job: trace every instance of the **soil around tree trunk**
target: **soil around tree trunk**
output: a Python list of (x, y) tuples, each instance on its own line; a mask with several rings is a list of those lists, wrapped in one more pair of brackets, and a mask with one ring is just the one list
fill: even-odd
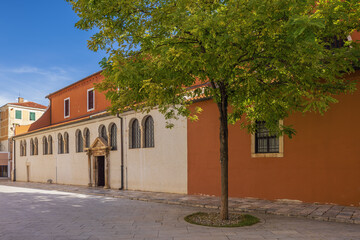
[(233, 213), (229, 213), (229, 217), (228, 220), (222, 220), (219, 213), (212, 212), (208, 213), (202, 212), (198, 212), (193, 214), (192, 214), (185, 217), (184, 220), (188, 222), (188, 223), (205, 226), (214, 227), (236, 227), (251, 226), (261, 221), (256, 217), (248, 214)]

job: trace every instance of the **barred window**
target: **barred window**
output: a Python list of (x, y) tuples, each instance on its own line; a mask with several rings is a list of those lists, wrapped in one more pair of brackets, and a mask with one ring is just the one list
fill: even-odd
[(34, 141), (32, 138), (30, 141), (30, 154), (31, 156), (34, 155), (34, 149), (35, 151), (34, 146)]
[(48, 154), (53, 154), (53, 143), (52, 136), (49, 135), (48, 138)]
[(43, 155), (47, 155), (48, 153), (48, 142), (46, 136), (44, 136), (43, 139)]
[(148, 116), (145, 121), (144, 128), (144, 146), (145, 148), (149, 148), (154, 147), (154, 122), (152, 117), (150, 116)]
[(88, 128), (85, 128), (84, 131), (85, 147), (86, 148), (90, 148), (90, 132)]
[(116, 150), (117, 148), (117, 127), (115, 123), (112, 123), (110, 126), (110, 145), (112, 148), (112, 150)]
[(106, 128), (104, 125), (101, 125), (99, 128), (99, 136), (103, 138), (105, 141), (106, 142), (108, 142), (108, 140)]
[(76, 133), (76, 152), (83, 152), (83, 139), (82, 135), (81, 130), (77, 130)]
[(27, 149), (27, 143), (25, 139), (23, 142), (23, 150), (24, 148), (23, 156), (26, 156), (27, 152), (26, 153)]
[(26, 140), (22, 140), (21, 142), (20, 140), (20, 156), (26, 156), (26, 152), (25, 148), (26, 144)]
[(131, 128), (129, 132), (130, 132), (130, 148), (140, 148), (141, 146), (141, 133), (138, 120), (136, 119), (134, 119), (131, 124)]
[(255, 153), (279, 153), (279, 139), (277, 135), (271, 135), (268, 129), (267, 129), (265, 125), (265, 121), (256, 121), (255, 143)]
[(64, 135), (64, 139), (65, 153), (69, 153), (69, 136), (67, 132), (65, 132)]
[(59, 133), (58, 136), (58, 154), (63, 154), (64, 152), (64, 141), (63, 137), (61, 133)]

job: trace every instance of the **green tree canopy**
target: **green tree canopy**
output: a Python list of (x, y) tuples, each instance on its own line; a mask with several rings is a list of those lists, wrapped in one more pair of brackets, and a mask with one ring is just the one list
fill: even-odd
[[(101, 49), (108, 53), (108, 57), (101, 62), (106, 79), (98, 86), (111, 101), (111, 111), (116, 114), (130, 108), (142, 112), (156, 107), (169, 118), (179, 115), (189, 116), (189, 97), (203, 95), (212, 97), (218, 106), (220, 115), (221, 162), (224, 188), (227, 183), (227, 122), (235, 123), (245, 117), (243, 122), (252, 133), (255, 129), (255, 120), (266, 121), (267, 126), (271, 131), (291, 135), (295, 130), (285, 126), (279, 126), (277, 122), (295, 111), (303, 112), (310, 111), (325, 112), (331, 103), (336, 101), (333, 95), (353, 90), (355, 85), (343, 77), (353, 70), (359, 59), (359, 45), (354, 41), (346, 41), (350, 33), (360, 29), (360, 4), (358, 0), (193, 0), (68, 0), (80, 18), (75, 27), (85, 30), (94, 29), (98, 30), (88, 42), (89, 48), (94, 51)], [(189, 87), (203, 82), (204, 87), (189, 91)], [(227, 185), (222, 194), (227, 192)], [(227, 110), (231, 105), (231, 113)], [(227, 202), (227, 197), (222, 202)]]

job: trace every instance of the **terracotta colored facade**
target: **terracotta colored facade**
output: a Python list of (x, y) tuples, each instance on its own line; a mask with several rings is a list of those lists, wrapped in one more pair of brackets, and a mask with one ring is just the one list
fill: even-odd
[[(85, 116), (99, 112), (105, 111), (110, 104), (106, 99), (104, 94), (94, 90), (95, 96), (95, 102), (96, 102), (94, 110), (90, 111), (87, 111), (87, 90), (94, 88), (94, 84), (101, 82), (104, 78), (101, 74), (101, 72), (98, 72), (58, 91), (47, 96), (49, 98), (51, 107), (50, 114), (50, 123), (51, 125), (80, 118)], [(64, 117), (64, 99), (68, 98), (70, 99), (70, 116), (67, 118)]]
[[(234, 197), (250, 197), (274, 200), (275, 199), (290, 199), (311, 202), (331, 203), (360, 206), (360, 151), (358, 137), (360, 133), (360, 129), (357, 124), (360, 120), (359, 106), (360, 102), (360, 89), (352, 94), (338, 97), (339, 103), (332, 105), (330, 110), (323, 115), (311, 113), (304, 115), (296, 114), (284, 120), (285, 124), (293, 125), (298, 132), (291, 140), (284, 136), (284, 156), (273, 158), (251, 158), (251, 135), (237, 125), (229, 125), (229, 196)], [(219, 116), (217, 107), (211, 100), (195, 103), (192, 108), (198, 106), (204, 109), (197, 122), (188, 121), (188, 194), (220, 195), (219, 130)], [(351, 78), (360, 79), (360, 70), (352, 76)]]

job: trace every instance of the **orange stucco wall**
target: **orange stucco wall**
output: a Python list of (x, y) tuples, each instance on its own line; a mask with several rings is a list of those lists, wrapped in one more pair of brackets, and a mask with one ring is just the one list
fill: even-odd
[[(53, 94), (49, 96), (51, 104), (51, 124), (55, 124), (75, 119), (91, 114), (103, 111), (111, 104), (106, 100), (105, 95), (95, 90), (95, 109), (91, 111), (87, 112), (87, 90), (93, 88), (95, 83), (101, 82), (104, 78), (100, 73), (91, 76)], [(66, 118), (64, 116), (64, 101), (66, 98), (70, 98), (70, 117)]]
[[(323, 115), (311, 113), (304, 115), (296, 114), (289, 118), (284, 120), (284, 124), (292, 124), (298, 132), (292, 139), (284, 138), (284, 157), (278, 158), (251, 158), (251, 136), (237, 125), (230, 125), (229, 130), (229, 195), (233, 197), (252, 197), (266, 199), (291, 199), (312, 202), (331, 203), (360, 206), (360, 145), (359, 141), (360, 131), (360, 112), (359, 108), (360, 102), (360, 89), (352, 94), (338, 97), (339, 103), (332, 105), (330, 110)], [(218, 109), (211, 100), (195, 103), (192, 108), (199, 106), (204, 109), (197, 122), (188, 121), (188, 193), (193, 194), (220, 195), (219, 131)], [(360, 71), (351, 77), (360, 78)]]

